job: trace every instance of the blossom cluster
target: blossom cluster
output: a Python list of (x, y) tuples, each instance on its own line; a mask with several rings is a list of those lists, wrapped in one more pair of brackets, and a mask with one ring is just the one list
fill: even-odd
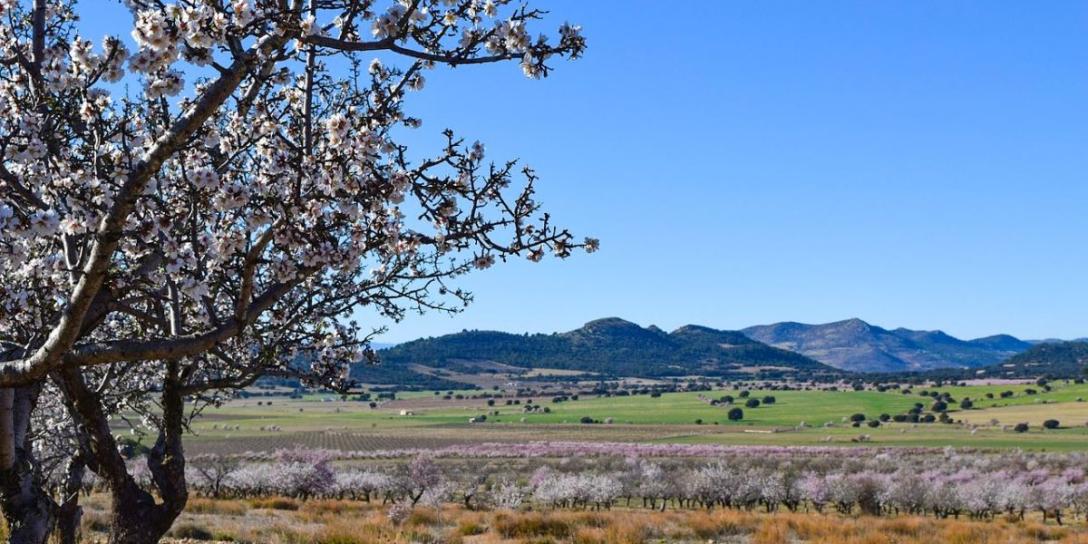
[[(564, 258), (599, 245), (555, 225), (536, 198), (536, 173), (516, 162), (487, 159), (483, 145), (445, 130), (442, 143), (430, 150), (409, 148), (403, 131), (423, 126), (411, 113), (409, 96), (425, 89), (425, 72), (468, 64), (532, 62), (531, 76), (547, 75), (546, 59), (580, 57), (585, 44), (570, 24), (551, 37), (527, 38), (545, 13), (507, 0), (413, 0), (286, 2), (271, 0), (124, 0), (132, 19), (108, 17), (110, 37), (91, 37), (77, 22), (100, 2), (69, 0), (0, 3), (0, 222), (0, 383), (9, 396), (2, 450), (16, 453), (6, 486), (23, 494), (4, 497), (5, 506), (49, 499), (42, 482), (70, 465), (73, 482), (84, 467), (108, 479), (113, 493), (130, 492), (129, 475), (159, 488), (133, 501), (161, 535), (181, 509), (174, 507), (187, 497), (181, 436), (194, 413), (267, 375), (344, 391), (351, 387), (351, 364), (377, 362), (368, 340), (385, 326), (418, 311), (457, 312), (472, 298), (455, 284), (460, 276), (508, 259)], [(218, 489), (248, 481), (262, 481), (261, 491), (312, 496), (337, 483), (356, 486), (366, 475), (341, 476), (316, 460), (281, 457), (274, 464), (198, 471)], [(155, 460), (126, 467), (122, 453), (136, 447), (110, 434), (112, 418), (142, 419), (134, 433), (156, 433)], [(440, 501), (453, 492), (420, 466), (398, 479), (410, 501)], [(9, 519), (12, 530), (49, 531), (48, 509)], [(381, 58), (369, 71), (357, 70), (359, 51)], [(484, 46), (497, 35), (503, 40), (494, 52)], [(462, 30), (478, 37), (462, 43)]]
[[(129, 381), (118, 389), (156, 389), (165, 368), (131, 346), (184, 334), (216, 337), (215, 349), (190, 348), (187, 388), (197, 392), (247, 383), (260, 373), (292, 374), (336, 388), (346, 386), (347, 364), (372, 359), (366, 329), (353, 319), (361, 306), (371, 307), (382, 322), (397, 321), (410, 312), (460, 310), (471, 296), (451, 283), (456, 277), (510, 258), (568, 257), (577, 249), (597, 250), (596, 239), (579, 240), (552, 223), (535, 198), (536, 173), (513, 162), (489, 162), (483, 145), (445, 132), (445, 144), (433, 153), (410, 152), (398, 138), (397, 128), (421, 126), (407, 111), (409, 94), (424, 89), (424, 71), (467, 63), (518, 61), (530, 53), (541, 75), (546, 57), (578, 57), (586, 45), (575, 27), (563, 25), (554, 42), (529, 40), (530, 28), (544, 13), (500, 0), (393, 2), (359, 11), (327, 5), (310, 14), (282, 10), (279, 3), (260, 0), (151, 2), (127, 0), (133, 24), (117, 35), (95, 41), (80, 34), (75, 3), (52, 1), (42, 28), (28, 28), (28, 6), (3, 3), (6, 23), (0, 56), (32, 59), (0, 66), (0, 150), (0, 342), (36, 350), (60, 320), (85, 270), (103, 271), (95, 311), (73, 345), (48, 352), (60, 354), (92, 345), (103, 360), (145, 363), (117, 375)], [(357, 49), (391, 52), (362, 74), (340, 73), (324, 62), (295, 62), (346, 54)], [(103, 239), (118, 240), (108, 252), (92, 251)], [(158, 316), (174, 315), (173, 325)]]

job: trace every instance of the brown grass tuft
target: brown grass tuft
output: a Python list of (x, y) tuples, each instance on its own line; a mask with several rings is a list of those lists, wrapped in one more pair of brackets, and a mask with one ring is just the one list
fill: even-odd
[(548, 514), (534, 513), (515, 515), (501, 513), (495, 516), (494, 529), (505, 538), (522, 538), (547, 537), (563, 539), (568, 538), (573, 534), (572, 527), (566, 522)]
[(205, 498), (192, 498), (187, 502), (185, 511), (194, 514), (209, 514), (235, 516), (243, 515), (249, 510), (249, 506), (245, 502), (233, 500), (220, 500)]
[(774, 519), (765, 519), (753, 536), (751, 542), (753, 544), (787, 544), (789, 532), (788, 526)]
[(256, 499), (250, 500), (250, 504), (253, 508), (277, 510), (296, 511), (300, 509), (300, 504), (297, 500), (289, 498), (279, 497), (280, 498)]

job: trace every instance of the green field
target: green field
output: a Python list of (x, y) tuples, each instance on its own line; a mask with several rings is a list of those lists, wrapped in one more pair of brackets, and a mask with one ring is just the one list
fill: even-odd
[[(254, 450), (295, 444), (358, 449), (440, 445), (486, 440), (615, 440), (737, 444), (814, 445), (855, 445), (1002, 448), (1049, 450), (1088, 449), (1088, 404), (1077, 400), (1088, 395), (1088, 385), (1056, 383), (1052, 392), (1043, 392), (1037, 385), (941, 387), (957, 400), (969, 397), (976, 401), (974, 410), (960, 410), (952, 403), (949, 416), (966, 424), (927, 424), (889, 423), (877, 428), (851, 427), (844, 419), (857, 412), (872, 418), (903, 413), (919, 401), (928, 407), (933, 399), (921, 396), (922, 387), (907, 396), (899, 391), (751, 391), (751, 399), (774, 395), (776, 403), (745, 409), (743, 421), (727, 421), (728, 405), (712, 406), (706, 401), (728, 394), (743, 402), (736, 390), (704, 392), (668, 393), (656, 398), (645, 396), (585, 398), (554, 404), (550, 398), (535, 398), (533, 403), (548, 407), (551, 413), (523, 412), (524, 404), (507, 406), (502, 398), (489, 408), (483, 399), (441, 400), (429, 392), (398, 395), (398, 399), (373, 409), (365, 402), (340, 400), (328, 395), (311, 395), (297, 401), (284, 398), (235, 400), (209, 410), (192, 424), (195, 435), (189, 440), (198, 450), (202, 444), (216, 444), (218, 449)], [(1002, 427), (1023, 421), (1033, 424), (1029, 433), (1015, 433)], [(1064, 423), (1061, 429), (1044, 431), (1038, 424), (1051, 417)], [(1015, 391), (1012, 398), (985, 400), (985, 394)], [(469, 424), (468, 418), (489, 413), (486, 423)], [(611, 423), (579, 424), (586, 417)], [(1029, 387), (1040, 391), (1034, 395), (1024, 393)], [(869, 435), (859, 444), (860, 435)]]

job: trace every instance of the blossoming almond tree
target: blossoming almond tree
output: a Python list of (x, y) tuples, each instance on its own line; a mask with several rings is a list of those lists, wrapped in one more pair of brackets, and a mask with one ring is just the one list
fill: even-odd
[[(403, 106), (409, 93), (423, 89), (428, 69), (510, 61), (531, 78), (546, 76), (552, 57), (578, 58), (586, 46), (577, 26), (563, 25), (556, 36), (532, 38), (528, 27), (545, 13), (507, 0), (176, 0), (125, 0), (135, 23), (96, 44), (76, 31), (77, 14), (98, 4), (62, 0), (0, 0), (0, 358), (0, 500), (14, 542), (44, 542), (58, 514), (34, 446), (43, 426), (73, 428), (72, 468), (87, 467), (107, 483), (112, 499), (111, 542), (154, 542), (166, 532), (188, 499), (181, 434), (190, 415), (185, 399), (215, 400), (217, 392), (245, 386), (263, 375), (293, 376), (332, 387), (347, 387), (345, 363), (374, 356), (367, 346), (368, 332), (350, 317), (363, 305), (397, 321), (409, 311), (456, 311), (470, 296), (449, 284), (451, 278), (514, 256), (535, 260), (596, 248), (596, 240), (578, 241), (551, 221), (534, 199), (535, 173), (512, 162), (489, 163), (482, 146), (445, 131), (445, 145), (429, 156), (406, 147), (396, 137), (421, 124)], [(109, 422), (118, 414), (142, 414), (156, 434), (146, 462), (154, 489), (146, 489), (129, 474)], [(44, 404), (66, 407), (41, 416)]]

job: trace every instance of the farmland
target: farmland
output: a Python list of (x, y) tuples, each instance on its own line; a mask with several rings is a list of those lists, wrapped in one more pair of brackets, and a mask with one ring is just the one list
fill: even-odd
[[(857, 445), (989, 448), (1022, 448), (1034, 450), (1075, 450), (1088, 448), (1088, 404), (1077, 400), (1088, 396), (1087, 385), (1059, 382), (1048, 392), (1034, 385), (981, 385), (935, 388), (957, 399), (972, 398), (975, 406), (967, 411), (954, 404), (948, 406), (948, 418), (959, 423), (899, 423), (888, 421), (875, 428), (851, 426), (845, 419), (854, 414), (864, 414), (869, 421), (882, 415), (902, 414), (920, 402), (927, 407), (934, 401), (917, 388), (906, 395), (898, 390), (876, 391), (749, 391), (748, 398), (761, 399), (773, 395), (774, 403), (744, 409), (744, 418), (732, 422), (726, 417), (730, 405), (711, 405), (710, 400), (732, 395), (736, 406), (743, 406), (740, 390), (666, 393), (654, 398), (649, 395), (593, 397), (554, 403), (550, 397), (496, 398), (492, 407), (482, 398), (468, 398), (481, 392), (458, 392), (463, 398), (446, 400), (429, 392), (398, 395), (397, 400), (384, 401), (371, 408), (367, 402), (341, 399), (332, 395), (309, 395), (298, 400), (281, 397), (237, 399), (207, 410), (193, 424), (187, 447), (196, 452), (261, 451), (296, 446), (351, 450), (396, 449), (410, 447), (428, 449), (473, 442), (514, 442), (553, 440), (752, 445)], [(1044, 431), (1040, 424), (1047, 419), (1058, 419), (1062, 428)], [(1030, 425), (1026, 432), (1013, 432), (1009, 427), (1022, 421)], [(486, 422), (469, 424), (469, 418), (487, 414)], [(542, 409), (525, 412), (530, 400)]]
[[(360, 544), (364, 542), (872, 542), (1008, 542), (1041, 541), (1084, 542), (1088, 505), (1088, 487), (1083, 454), (1027, 452), (943, 452), (922, 448), (860, 450), (850, 456), (830, 447), (746, 447), (573, 443), (483, 445), (449, 448), (422, 455), (412, 450), (350, 453), (298, 449), (245, 457), (195, 456), (188, 482), (195, 494), (173, 534), (179, 537), (269, 543)], [(89, 482), (87, 532), (93, 532), (102, 505), (94, 482)]]
[[(547, 391), (485, 390), (419, 391), (367, 397), (265, 390), (204, 409), (186, 440), (193, 498), (171, 534), (179, 539), (272, 543), (355, 544), (376, 542), (555, 543), (688, 543), (897, 542), (901, 543), (1088, 542), (1088, 483), (1083, 468), (1088, 442), (1088, 385), (1062, 380), (1050, 383), (879, 387), (864, 389), (743, 384), (719, 389), (633, 394), (561, 394), (553, 384)], [(95, 520), (106, 516), (93, 492), (89, 499), (84, 534), (95, 535)], [(744, 416), (732, 421), (728, 412), (739, 407)], [(1059, 420), (1058, 428), (1043, 428), (1046, 420)]]
[[(1088, 542), (1088, 481), (1082, 467), (1088, 444), (1088, 385), (1063, 381), (1040, 383), (867, 389), (731, 388), (650, 394), (564, 395), (495, 390), (405, 392), (381, 397), (342, 397), (324, 392), (290, 396), (287, 391), (235, 399), (205, 410), (194, 422), (185, 447), (193, 457), (189, 479), (195, 495), (171, 535), (180, 538), (263, 543), (490, 542), (715, 542), (748, 543), (827, 542)], [(94, 493), (87, 501), (86, 534), (94, 534), (94, 520), (105, 515)], [(1044, 420), (1059, 420), (1058, 428), (1044, 429)], [(745, 413), (736, 421), (728, 417), (736, 407)]]

